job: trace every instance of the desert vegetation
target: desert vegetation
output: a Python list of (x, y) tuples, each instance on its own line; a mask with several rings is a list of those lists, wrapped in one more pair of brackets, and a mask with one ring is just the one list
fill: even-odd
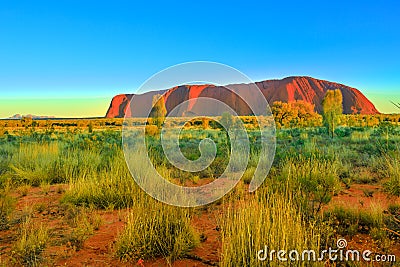
[[(133, 126), (146, 124), (145, 119), (131, 119), (55, 120), (0, 120), (0, 265), (44, 266), (80, 264), (94, 266), (161, 266), (165, 265), (188, 266), (323, 266), (324, 262), (300, 262), (258, 261), (257, 252), (265, 247), (277, 250), (306, 249), (320, 250), (335, 246), (337, 238), (347, 238), (349, 248), (368, 249), (376, 253), (400, 255), (400, 138), (399, 115), (336, 115), (334, 129), (324, 126), (322, 116), (306, 111), (312, 108), (303, 103), (288, 104), (276, 103), (272, 108), (277, 124), (277, 148), (273, 165), (263, 185), (253, 194), (247, 190), (256, 167), (260, 141), (255, 118), (251, 116), (241, 117), (250, 137), (250, 161), (241, 182), (226, 196), (214, 203), (199, 208), (182, 208), (166, 205), (151, 198), (135, 183), (126, 165), (121, 142), (121, 128), (123, 124)], [(159, 143), (159, 121), (146, 128), (146, 140), (150, 157), (158, 172), (174, 183), (189, 186), (203, 185), (217, 179), (227, 166), (229, 158), (229, 143), (225, 131), (213, 119), (195, 118), (186, 124), (180, 135), (180, 147), (186, 158), (194, 160), (200, 156), (198, 145), (203, 138), (214, 139), (217, 149), (216, 159), (208, 168), (196, 173), (186, 173), (171, 165), (166, 158)]]

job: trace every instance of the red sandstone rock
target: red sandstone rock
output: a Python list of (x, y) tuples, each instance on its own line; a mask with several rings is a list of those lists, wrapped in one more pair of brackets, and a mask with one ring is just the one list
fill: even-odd
[[(317, 112), (322, 112), (321, 103), (327, 90), (340, 89), (343, 96), (343, 110), (345, 114), (375, 114), (379, 113), (373, 104), (358, 90), (345, 85), (327, 81), (315, 79), (310, 77), (288, 77), (281, 80), (268, 80), (256, 83), (271, 106), (274, 101), (279, 101), (288, 102), (298, 100), (303, 100), (314, 104)], [(184, 85), (165, 90), (148, 92), (134, 97), (134, 94), (125, 94), (114, 97), (107, 112), (106, 117), (110, 118), (127, 116), (130, 117), (139, 117), (148, 116), (142, 111), (151, 105), (153, 95), (158, 94), (164, 94), (164, 98), (166, 106), (168, 112), (184, 101), (201, 97), (210, 97), (222, 101), (233, 108), (240, 115), (251, 115), (252, 113), (247, 105), (243, 100), (226, 88), (220, 86), (208, 85)], [(195, 101), (191, 101), (186, 106), (180, 107), (177, 113), (182, 115), (193, 114), (198, 114), (205, 109), (209, 109), (209, 107), (203, 107)], [(233, 85), (236, 90), (246, 94), (250, 97), (252, 96), (249, 86), (245, 84)], [(208, 110), (209, 113), (220, 113), (217, 107), (213, 107), (213, 110)], [(131, 101), (132, 110), (128, 109), (128, 103)]]

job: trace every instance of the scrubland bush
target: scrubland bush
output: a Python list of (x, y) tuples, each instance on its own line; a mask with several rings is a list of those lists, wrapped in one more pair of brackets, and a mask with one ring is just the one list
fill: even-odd
[(358, 233), (369, 233), (373, 228), (380, 229), (384, 228), (384, 210), (382, 206), (377, 203), (373, 203), (368, 208), (364, 209), (358, 209), (355, 207), (335, 206), (324, 213), (324, 218), (332, 220), (334, 224), (337, 228), (338, 233), (344, 235), (348, 235), (352, 236)]
[(8, 185), (7, 184), (4, 188), (0, 188), (0, 230), (4, 230), (8, 228), (9, 218), (15, 207), (15, 200), (10, 194), (10, 189)]
[(335, 160), (320, 159), (317, 157), (306, 158), (302, 156), (295, 156), (291, 158), (288, 158), (281, 163), (281, 173), (276, 177), (269, 180), (271, 187), (276, 191), (291, 196), (295, 204), (306, 216), (311, 217), (317, 214), (325, 204), (329, 203), (333, 195), (340, 190), (339, 169), (339, 163)]
[(101, 171), (95, 171), (87, 173), (87, 175), (80, 175), (70, 181), (70, 186), (63, 197), (62, 201), (72, 203), (76, 205), (93, 205), (99, 208), (124, 208), (132, 206), (136, 195), (139, 190), (131, 176), (126, 166), (122, 155), (114, 158), (114, 163), (108, 168)]
[(400, 162), (399, 155), (397, 152), (394, 156), (390, 157), (387, 158), (387, 173), (389, 177), (389, 181), (385, 184), (385, 190), (391, 195), (399, 197), (400, 195)]
[[(257, 191), (256, 195), (245, 201), (228, 201), (227, 205), (221, 220), (222, 238), (222, 251), (221, 266), (263, 266), (267, 264), (270, 266), (282, 266), (282, 262), (279, 262), (276, 258), (272, 261), (269, 261), (269, 253), (265, 252), (268, 258), (266, 262), (260, 261), (257, 256), (259, 250), (263, 250), (267, 248), (271, 251), (285, 250), (288, 251), (293, 250), (302, 251), (306, 249), (310, 249), (319, 250), (320, 242), (320, 230), (314, 225), (306, 222), (299, 211), (290, 199), (278, 194), (266, 194)], [(290, 263), (294, 266), (306, 266), (306, 263), (300, 261)]]
[(80, 207), (78, 208), (74, 206), (66, 205), (65, 208), (66, 216), (68, 224), (72, 227), (72, 230), (66, 237), (67, 246), (77, 251), (83, 247), (84, 243), (90, 236), (94, 234), (94, 231), (98, 230), (102, 222), (100, 215), (92, 208), (88, 208)]
[(25, 266), (37, 266), (42, 259), (41, 255), (43, 251), (46, 246), (49, 239), (49, 232), (46, 226), (41, 224), (38, 226), (34, 224), (29, 220), (23, 222), (20, 228), (20, 234), (18, 239), (15, 243), (12, 251), (18, 261)]
[(161, 256), (173, 260), (183, 257), (198, 243), (198, 238), (190, 224), (190, 214), (188, 210), (183, 208), (171, 206), (157, 202), (151, 199), (146, 200), (144, 199), (135, 205), (128, 217), (127, 225), (124, 230), (119, 236), (115, 245), (117, 257), (129, 261), (136, 261), (140, 259), (149, 259)]
[(350, 136), (352, 142), (357, 142), (368, 141), (370, 138), (370, 132), (366, 131), (358, 132), (360, 131), (353, 131), (350, 135)]

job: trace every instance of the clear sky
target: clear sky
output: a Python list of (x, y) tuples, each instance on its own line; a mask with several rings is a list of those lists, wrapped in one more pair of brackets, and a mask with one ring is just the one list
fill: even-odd
[(220, 62), (238, 69), (256, 81), (295, 75), (305, 75), (342, 83), (358, 88), (373, 102), (381, 112), (399, 112), (389, 101), (400, 102), (400, 5), (398, 1), (218, 1), (113, 1), (57, 0), (45, 1), (3, 0), (0, 4), (0, 119), (18, 113), (69, 117), (104, 116), (113, 95), (132, 92), (153, 74), (169, 66), (188, 61), (202, 60)]

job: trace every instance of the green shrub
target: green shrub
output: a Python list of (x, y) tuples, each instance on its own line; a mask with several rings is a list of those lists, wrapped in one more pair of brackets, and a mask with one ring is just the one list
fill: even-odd
[(46, 246), (49, 239), (49, 233), (47, 228), (41, 224), (39, 226), (35, 226), (29, 219), (25, 222), (21, 224), (20, 235), (18, 239), (14, 245), (12, 251), (15, 255), (18, 261), (22, 264), (26, 266), (37, 266), (38, 262), (42, 260), (41, 254)]
[(99, 229), (99, 227), (102, 222), (101, 217), (95, 211), (91, 209), (71, 207), (70, 205), (68, 212), (68, 217), (67, 215), (69, 225), (73, 228), (69, 235), (67, 235), (67, 245), (76, 251), (78, 251), (82, 248), (84, 243), (90, 236), (94, 234), (94, 231)]
[(391, 195), (399, 197), (400, 195), (400, 163), (398, 155), (393, 156), (395, 157), (391, 157), (387, 159), (387, 173), (389, 177), (389, 181), (385, 184), (385, 190)]
[(0, 189), (0, 230), (3, 230), (8, 228), (9, 217), (13, 211), (15, 207), (15, 204), (16, 200), (11, 196), (10, 195), (10, 189), (7, 185), (4, 189)]
[(288, 158), (282, 162), (280, 175), (277, 178), (271, 179), (272, 187), (279, 192), (291, 195), (296, 204), (306, 216), (311, 217), (315, 216), (325, 204), (329, 203), (333, 195), (340, 189), (340, 185), (338, 171), (340, 164), (335, 160), (327, 160), (314, 157), (308, 159), (301, 156), (294, 156), (296, 157)]
[(358, 233), (369, 233), (372, 228), (382, 229), (384, 226), (384, 216), (383, 209), (380, 205), (372, 203), (371, 206), (366, 209), (359, 210), (358, 208), (350, 207), (336, 206), (326, 211), (324, 214), (325, 221), (329, 219), (336, 223), (338, 233), (344, 235), (348, 235), (352, 236)]

